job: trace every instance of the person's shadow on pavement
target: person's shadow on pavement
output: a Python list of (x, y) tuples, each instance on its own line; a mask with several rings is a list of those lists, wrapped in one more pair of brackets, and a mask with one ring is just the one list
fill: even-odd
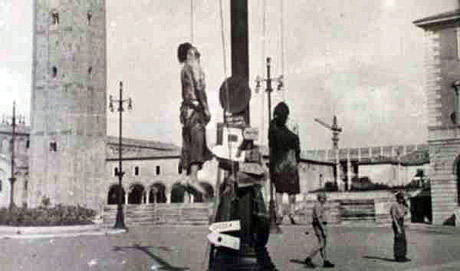
[(387, 258), (375, 256), (371, 256), (365, 255), (367, 256), (363, 256), (363, 258), (370, 259), (385, 261), (390, 262), (396, 262), (396, 260), (392, 258)]
[[(124, 249), (135, 249), (139, 250), (143, 252), (159, 263), (161, 266), (160, 270), (171, 271), (184, 271), (190, 269), (187, 267), (178, 267), (170, 265), (170, 264), (158, 256), (149, 251), (149, 248), (156, 248), (152, 246), (141, 246), (137, 244), (132, 245), (134, 246), (126, 246), (122, 247), (118, 246), (114, 246), (113, 251), (120, 251)], [(168, 250), (167, 248), (163, 247), (155, 247), (164, 250)]]

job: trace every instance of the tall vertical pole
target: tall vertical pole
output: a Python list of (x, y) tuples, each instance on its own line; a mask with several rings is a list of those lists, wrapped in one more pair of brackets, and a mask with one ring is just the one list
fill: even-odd
[[(269, 146), (269, 162), (270, 196), (269, 206), (270, 224), (270, 231), (273, 233), (280, 233), (281, 231), (280, 227), (276, 224), (276, 208), (275, 195), (273, 183), (272, 178), (272, 171), (273, 167), (271, 159), (272, 159), (271, 149)], [(266, 82), (267, 86), (266, 91), (267, 91), (268, 105), (268, 112), (269, 128), (272, 119), (271, 114), (271, 94), (273, 90), (272, 86), (271, 71), (270, 69), (271, 61), (270, 57), (267, 57), (266, 61), (267, 75)]]
[(118, 180), (119, 178), (118, 203), (117, 209), (116, 222), (114, 228), (121, 229), (125, 229), (124, 218), (122, 207), (122, 178), (124, 174), (123, 170), (122, 169), (122, 122), (123, 102), (122, 89), (123, 85), (121, 81), (120, 83), (119, 92), (119, 102), (118, 106), (119, 116), (119, 142), (118, 146), (119, 150), (119, 161)]
[(14, 205), (14, 183), (16, 179), (15, 176), (15, 162), (14, 164), (15, 156), (15, 144), (14, 146), (15, 138), (15, 128), (16, 124), (15, 107), (15, 100), (13, 103), (12, 128), (12, 132), (11, 147), (11, 169), (10, 188), (11, 186), (10, 193), (10, 203), (9, 207), (12, 208)]
[[(247, 83), (249, 80), (249, 56), (248, 33), (248, 0), (230, 0), (231, 18), (231, 50), (232, 72), (232, 76), (243, 78)], [(249, 104), (244, 112), (244, 118), (247, 125), (250, 125)]]

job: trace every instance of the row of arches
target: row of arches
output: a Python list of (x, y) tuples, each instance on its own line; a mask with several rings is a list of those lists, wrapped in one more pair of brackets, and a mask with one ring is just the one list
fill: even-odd
[[(175, 183), (169, 190), (163, 183), (155, 183), (146, 188), (144, 185), (136, 183), (131, 185), (128, 189), (128, 193), (126, 195), (125, 189), (121, 187), (122, 200), (122, 204), (142, 204), (165, 203), (178, 203), (185, 202), (192, 194), (194, 202), (204, 202), (208, 201), (214, 197), (214, 190), (213, 186), (205, 182), (198, 183), (206, 192), (206, 194), (197, 193), (193, 193), (187, 189), (187, 187), (179, 183)], [(112, 205), (118, 204), (118, 197), (120, 190), (119, 184), (115, 184), (110, 186), (107, 197), (107, 204)]]

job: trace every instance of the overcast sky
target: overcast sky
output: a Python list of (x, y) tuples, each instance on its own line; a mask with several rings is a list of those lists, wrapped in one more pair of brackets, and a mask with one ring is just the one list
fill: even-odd
[[(294, 0), (284, 1), (282, 17), (280, 0), (249, 0), (250, 86), (254, 90), (256, 75), (265, 76), (265, 56), (273, 57), (273, 76), (283, 74), (285, 78), (285, 92), (273, 94), (274, 105), (284, 98), (290, 107), (292, 119), (299, 124), (302, 149), (330, 148), (331, 133), (312, 119), (318, 118), (330, 123), (334, 114), (343, 128), (339, 144), (343, 147), (371, 146), (397, 144), (426, 143), (427, 134), (426, 98), (423, 88), (423, 31), (412, 24), (413, 20), (458, 8), (457, 0)], [(118, 94), (118, 81), (123, 80), (126, 94), (134, 99), (134, 110), (124, 117), (124, 136), (158, 140), (181, 144), (178, 108), (181, 102), (179, 73), (181, 68), (176, 59), (177, 44), (192, 39), (202, 54), (202, 64), (206, 73), (208, 97), (213, 117), (208, 129), (210, 143), (214, 142), (216, 123), (222, 120), (222, 110), (218, 101), (218, 90), (226, 75), (230, 77), (231, 65), (230, 60), (229, 1), (223, 1), (224, 28), (220, 22), (219, 0), (194, 0), (193, 32), (191, 24), (190, 0), (107, 0), (107, 32), (108, 94)], [(10, 113), (13, 99), (17, 101), (19, 111), (28, 117), (30, 110), (32, 31), (32, 0), (0, 0), (0, 113)], [(267, 114), (266, 95), (253, 93), (251, 104), (251, 125), (266, 130)], [(118, 135), (117, 114), (108, 113), (108, 135)], [(225, 39), (225, 47), (222, 43), (222, 32)]]

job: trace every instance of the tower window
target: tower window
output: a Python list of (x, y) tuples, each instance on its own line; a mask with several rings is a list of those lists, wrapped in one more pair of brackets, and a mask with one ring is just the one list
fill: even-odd
[(49, 150), (53, 152), (56, 152), (57, 150), (57, 143), (55, 141), (51, 141), (53, 142), (50, 142), (50, 145)]
[(87, 15), (88, 24), (92, 23), (91, 22), (92, 17), (92, 13), (90, 12), (88, 12)]
[(460, 81), (459, 79), (458, 81), (455, 81), (452, 85), (453, 90), (454, 88), (454, 111), (451, 115), (451, 119), (454, 124), (460, 124)]
[(139, 166), (135, 166), (134, 171), (135, 176), (139, 176)]
[(160, 175), (160, 166), (156, 166), (156, 175)]
[(55, 78), (57, 77), (57, 74), (58, 70), (56, 66), (53, 66), (52, 69), (52, 77)]
[(59, 13), (55, 12), (52, 12), (52, 22), (54, 25), (58, 25), (59, 23)]
[(91, 67), (90, 68), (89, 66), (88, 71), (89, 76), (92, 72), (93, 68)]

